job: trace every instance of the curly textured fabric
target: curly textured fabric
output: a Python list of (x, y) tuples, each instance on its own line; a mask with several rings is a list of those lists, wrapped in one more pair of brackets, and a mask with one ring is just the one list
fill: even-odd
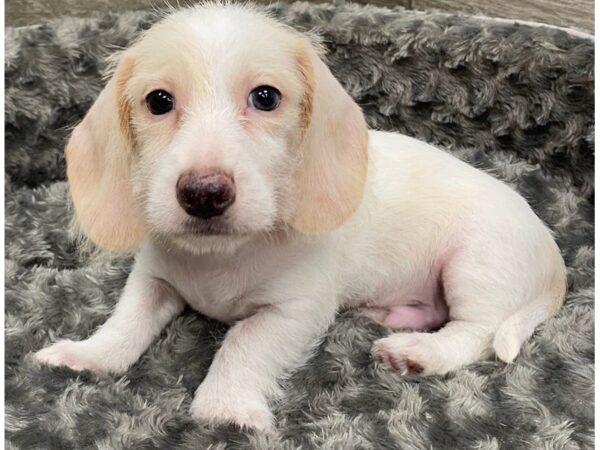
[(593, 446), (593, 286), (593, 149), (594, 139), (593, 42), (559, 30), (485, 21), (473, 18), (382, 9), (368, 6), (295, 3), (268, 7), (274, 16), (302, 30), (316, 29), (324, 35), (330, 68), (362, 107), (372, 127), (401, 132), (438, 145), (512, 185), (528, 199), (539, 216), (553, 229), (568, 266), (569, 288), (567, 301), (558, 316), (541, 325), (511, 366), (490, 359), (442, 377), (401, 376), (375, 366), (369, 353), (373, 341), (390, 332), (353, 311), (342, 311), (310, 361), (286, 380), (286, 397), (274, 407), (278, 431), (273, 437), (241, 431), (232, 426), (208, 427), (194, 423), (187, 412), (195, 389), (202, 380), (227, 328), (189, 310), (172, 322), (139, 361), (121, 378), (39, 366), (29, 355), (60, 337), (82, 339), (105, 321), (118, 298), (132, 263), (130, 258), (77, 249), (66, 231), (71, 217), (62, 151), (70, 127), (83, 116), (101, 89), (105, 55), (129, 42), (157, 19), (147, 12), (86, 19), (62, 19), (36, 26), (6, 30), (6, 433), (9, 448), (27, 449), (142, 448), (174, 449), (223, 448), (289, 449), (304, 448), (403, 448), (407, 449), (588, 448)]

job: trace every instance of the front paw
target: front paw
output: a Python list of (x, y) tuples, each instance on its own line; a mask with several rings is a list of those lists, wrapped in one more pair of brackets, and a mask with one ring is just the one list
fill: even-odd
[(264, 432), (272, 432), (274, 429), (274, 418), (265, 400), (257, 400), (226, 395), (217, 395), (209, 393), (199, 387), (190, 408), (190, 412), (193, 418), (199, 422), (216, 425), (223, 424), (235, 424), (242, 428), (253, 429)]
[(80, 341), (62, 340), (35, 353), (33, 356), (36, 360), (51, 366), (62, 366), (67, 367), (75, 371), (89, 370), (98, 373), (114, 372), (113, 368), (107, 366), (105, 359), (98, 354), (98, 350), (86, 341)]

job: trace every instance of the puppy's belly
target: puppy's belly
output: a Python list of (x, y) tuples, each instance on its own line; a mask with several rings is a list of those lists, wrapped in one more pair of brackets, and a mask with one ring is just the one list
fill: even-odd
[(448, 321), (448, 308), (442, 297), (432, 303), (418, 302), (413, 304), (393, 306), (386, 311), (386, 316), (383, 321), (383, 325), (393, 329), (409, 328), (415, 330), (430, 330), (437, 329)]
[[(443, 275), (445, 268), (451, 264), (452, 257), (457, 253), (457, 246), (451, 246), (442, 250), (436, 258), (428, 264), (418, 267), (418, 263), (409, 264), (402, 270), (388, 272), (386, 278), (394, 281), (385, 283), (385, 288), (377, 290), (377, 294), (369, 299), (360, 309), (370, 318), (383, 325), (393, 329), (434, 330), (445, 324), (449, 319), (449, 309), (446, 301)], [(406, 268), (412, 266), (412, 271)]]
[(400, 288), (393, 290), (369, 303), (370, 305), (360, 309), (369, 317), (384, 326), (394, 329), (409, 328), (415, 330), (432, 330), (438, 328), (447, 322), (449, 317), (447, 304), (444, 297), (444, 291), (440, 272), (427, 278), (424, 283), (411, 292)]

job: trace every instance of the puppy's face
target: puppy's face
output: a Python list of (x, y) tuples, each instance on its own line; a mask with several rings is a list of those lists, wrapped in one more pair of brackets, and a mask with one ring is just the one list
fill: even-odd
[[(133, 183), (135, 195), (142, 203), (148, 228), (153, 234), (192, 249), (215, 245), (231, 247), (257, 233), (276, 227), (289, 210), (291, 179), (299, 157), (295, 150), (307, 125), (302, 123), (306, 86), (299, 66), (302, 50), (296, 36), (257, 16), (238, 15), (238, 11), (222, 14), (215, 10), (195, 15), (180, 14), (157, 27), (140, 43), (138, 57), (132, 55), (132, 73), (127, 83), (125, 93), (131, 104), (131, 118), (139, 154), (134, 162)], [(166, 49), (165, 36), (174, 36)]]
[(84, 231), (99, 244), (114, 249), (130, 248), (146, 235), (195, 253), (230, 251), (250, 239), (286, 226), (308, 233), (327, 231), (342, 223), (355, 209), (361, 198), (366, 170), (366, 128), (359, 108), (354, 104), (321, 61), (307, 38), (246, 8), (207, 6), (178, 12), (156, 25), (119, 59), (112, 79), (84, 120), (75, 131), (67, 149), (68, 174), (77, 216)]

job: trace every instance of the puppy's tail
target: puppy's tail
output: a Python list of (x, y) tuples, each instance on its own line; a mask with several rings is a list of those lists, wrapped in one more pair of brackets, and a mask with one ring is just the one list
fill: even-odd
[(543, 321), (557, 313), (564, 301), (566, 289), (566, 274), (564, 264), (561, 259), (553, 277), (547, 290), (533, 301), (525, 305), (518, 310), (502, 322), (496, 331), (494, 338), (493, 345), (494, 350), (499, 359), (507, 363), (512, 362), (518, 354), (522, 345), (533, 333), (535, 328)]

